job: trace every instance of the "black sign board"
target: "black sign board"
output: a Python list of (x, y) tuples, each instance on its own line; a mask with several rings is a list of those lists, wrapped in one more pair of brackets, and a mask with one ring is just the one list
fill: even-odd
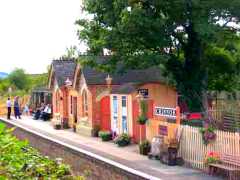
[(138, 89), (138, 94), (140, 94), (145, 98), (147, 98), (149, 94), (148, 89)]

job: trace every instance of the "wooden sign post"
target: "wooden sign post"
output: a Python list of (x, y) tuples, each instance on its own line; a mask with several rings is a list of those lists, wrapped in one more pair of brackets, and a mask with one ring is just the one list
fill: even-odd
[(162, 107), (155, 107), (154, 110), (156, 116), (160, 116), (165, 117), (170, 119), (174, 119), (176, 120), (175, 122), (177, 123), (166, 123), (166, 125), (160, 125), (159, 128), (159, 134), (162, 135), (166, 136), (170, 139), (174, 138), (176, 130), (179, 126), (181, 121), (180, 108), (178, 105), (176, 108)]

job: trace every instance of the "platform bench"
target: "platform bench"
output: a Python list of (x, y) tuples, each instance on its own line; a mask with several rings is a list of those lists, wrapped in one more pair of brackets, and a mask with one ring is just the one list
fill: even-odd
[(213, 175), (216, 170), (218, 169), (226, 171), (228, 174), (228, 179), (231, 180), (240, 180), (237, 178), (240, 178), (238, 174), (237, 176), (236, 173), (240, 172), (240, 156), (231, 155), (227, 154), (223, 154), (220, 159), (222, 161), (219, 163), (215, 163), (209, 164), (209, 174), (212, 175)]

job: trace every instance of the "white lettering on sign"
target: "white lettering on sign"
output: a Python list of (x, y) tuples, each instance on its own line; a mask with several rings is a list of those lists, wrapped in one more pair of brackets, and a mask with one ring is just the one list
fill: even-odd
[(172, 118), (176, 118), (176, 109), (174, 108), (158, 107), (155, 107), (155, 111), (154, 111), (156, 116), (160, 116)]

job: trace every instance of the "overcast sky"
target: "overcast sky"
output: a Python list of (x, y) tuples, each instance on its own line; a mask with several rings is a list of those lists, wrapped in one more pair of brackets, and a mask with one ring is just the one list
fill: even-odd
[(81, 0), (0, 0), (0, 72), (10, 72), (16, 67), (25, 69), (29, 73), (40, 73), (45, 72), (47, 67), (53, 58), (57, 58), (65, 53), (66, 48), (72, 45), (78, 45), (78, 47), (84, 51), (85, 47), (83, 45), (79, 45), (76, 34), (77, 28), (74, 24), (75, 20), (81, 15), (80, 4), (81, 6)]

